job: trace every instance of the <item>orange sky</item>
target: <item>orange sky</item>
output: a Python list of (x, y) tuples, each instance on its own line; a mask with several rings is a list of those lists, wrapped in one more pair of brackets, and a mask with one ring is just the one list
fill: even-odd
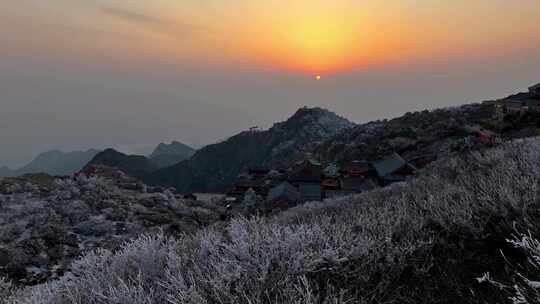
[[(205, 60), (235, 60), (283, 69), (312, 73), (329, 73), (360, 68), (400, 63), (428, 61), (451, 57), (476, 56), (488, 52), (494, 54), (539, 45), (540, 32), (536, 17), (540, 11), (540, 7), (535, 0), (520, 1), (519, 5), (499, 0), (455, 1), (444, 3), (424, 0), (382, 1), (362, 1), (338, 0), (334, 1), (300, 0), (243, 1), (235, 0), (225, 4), (221, 1), (203, 1), (199, 4), (171, 6), (172, 13), (163, 13), (164, 18), (180, 23), (191, 24), (199, 28), (191, 38), (196, 51)], [(173, 40), (160, 45), (166, 50), (172, 51), (184, 48), (186, 40)]]
[[(258, 1), (240, 0), (222, 1), (218, 0), (152, 1), (135, 0), (85, 1), (55, 0), (51, 1), (23, 0), (16, 4), (3, 4), (7, 19), (5, 27), (16, 21), (25, 22), (25, 29), (34, 32), (33, 37), (14, 29), (8, 38), (22, 44), (12, 43), (13, 49), (25, 49), (29, 39), (54, 55), (71, 52), (73, 56), (99, 56), (105, 54), (109, 57), (144, 61), (149, 58), (157, 61), (216, 65), (255, 64), (267, 68), (274, 68), (306, 73), (331, 73), (361, 68), (436, 60), (447, 58), (474, 56), (488, 52), (494, 54), (538, 45), (540, 40), (537, 18), (540, 8), (536, 0), (519, 1), (519, 5), (512, 2), (499, 0), (453, 1), (449, 3), (427, 0), (378, 1), (342, 0), (327, 1), (315, 0), (280, 0)], [(84, 35), (74, 36), (74, 30), (87, 30)], [(52, 37), (54, 41), (46, 43), (42, 40)]]

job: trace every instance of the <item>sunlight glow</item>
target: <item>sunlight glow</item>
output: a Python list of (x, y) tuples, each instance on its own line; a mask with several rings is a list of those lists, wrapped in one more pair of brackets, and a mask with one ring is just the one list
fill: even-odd
[(289, 11), (287, 15), (271, 18), (265, 26), (257, 30), (266, 34), (256, 39), (265, 39), (259, 43), (266, 48), (258, 50), (263, 58), (275, 65), (301, 71), (312, 74), (316, 71), (329, 73), (342, 68), (351, 66), (363, 54), (360, 50), (360, 44), (367, 42), (363, 40), (364, 35), (361, 28), (361, 16), (351, 15), (343, 8), (330, 5), (316, 7), (305, 6), (300, 9)]
[[(4, 49), (17, 54), (20, 49), (29, 49), (38, 42), (45, 41), (42, 52), (52, 57), (94, 58), (99, 63), (104, 56), (116, 62), (147, 64), (151, 67), (159, 64), (208, 68), (271, 70), (300, 73), (308, 77), (315, 75), (330, 75), (346, 71), (374, 69), (396, 65), (418, 66), (462, 58), (483, 57), (486, 53), (503, 55), (522, 49), (534, 49), (539, 47), (540, 33), (535, 17), (539, 11), (536, 0), (525, 0), (518, 6), (510, 2), (506, 4), (499, 3), (509, 11), (502, 20), (498, 14), (504, 10), (487, 0), (438, 2), (403, 0), (390, 4), (385, 1), (339, 0), (269, 0), (265, 1), (245, 0), (165, 1), (126, 0), (122, 1), (108, 1), (108, 5), (97, 6), (85, 1), (58, 1), (66, 4), (54, 6), (36, 1), (23, 7), (13, 5), (14, 12), (23, 16), (39, 14), (40, 21), (29, 19), (25, 28), (17, 28)], [(3, 28), (10, 28), (10, 14), (4, 13)], [(71, 35), (71, 31), (84, 31), (79, 35)], [(41, 34), (27, 36), (28, 31)], [(466, 25), (466, 30), (456, 25)]]

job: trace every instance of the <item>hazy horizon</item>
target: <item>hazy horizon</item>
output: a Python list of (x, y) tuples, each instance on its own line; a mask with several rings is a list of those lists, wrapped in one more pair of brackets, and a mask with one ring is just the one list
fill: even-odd
[[(474, 2), (460, 0), (449, 3), (403, 0), (394, 2), (341, 0), (331, 1), (267, 1), (233, 0), (226, 2), (214, 0), (183, 1), (103, 0), (22, 0), (0, 4), (0, 142), (0, 164), (15, 168), (26, 163), (41, 152), (58, 149), (66, 151), (113, 147), (129, 153), (147, 152), (161, 142), (178, 140), (197, 147), (212, 143), (256, 125), (266, 128), (275, 122), (284, 120), (302, 106), (324, 107), (357, 123), (397, 116), (409, 111), (451, 106), (505, 96), (525, 89), (540, 81), (540, 29), (537, 20), (540, 8), (536, 0), (518, 2), (478, 0)], [(320, 74), (323, 78), (317, 82), (314, 76)]]

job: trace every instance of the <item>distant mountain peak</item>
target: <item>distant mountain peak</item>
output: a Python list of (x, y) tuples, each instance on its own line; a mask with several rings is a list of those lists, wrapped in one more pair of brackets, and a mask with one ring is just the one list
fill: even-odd
[(171, 144), (161, 143), (159, 144), (149, 157), (153, 162), (157, 164), (160, 168), (170, 166), (182, 161), (190, 158), (195, 154), (196, 150), (189, 146), (185, 144), (175, 140), (170, 143)]
[(339, 116), (336, 114), (326, 109), (319, 107), (309, 107), (305, 106), (300, 108), (286, 121), (301, 119), (305, 117), (311, 117), (332, 116)]
[(291, 117), (284, 122), (278, 123), (274, 125), (273, 129), (281, 130), (302, 131), (308, 132), (309, 134), (321, 137), (331, 136), (338, 131), (355, 126), (355, 124), (331, 111), (318, 107), (302, 107), (295, 112)]
[(180, 154), (188, 156), (189, 155), (190, 156), (194, 154), (195, 150), (191, 147), (185, 144), (175, 140), (168, 144), (164, 143), (160, 143), (152, 153), (149, 158), (153, 158), (163, 154), (172, 155), (176, 155)]
[(332, 114), (336, 115), (336, 114), (324, 108), (318, 107), (312, 107), (304, 106), (300, 108), (299, 108), (292, 117), (299, 115), (310, 114), (317, 114), (321, 115)]
[(46, 173), (52, 175), (68, 175), (79, 170), (100, 151), (94, 149), (90, 149), (86, 151), (81, 151), (63, 152), (59, 150), (53, 150), (41, 153), (34, 158), (31, 162), (18, 169), (0, 168), (0, 176), (16, 176), (31, 173)]
[(127, 156), (127, 154), (123, 153), (118, 151), (113, 148), (108, 148), (104, 150), (100, 153), (101, 156), (108, 155), (114, 155), (123, 156)]
[(51, 150), (42, 153), (37, 156), (36, 159), (50, 157), (55, 157), (60, 156), (64, 154), (62, 151), (58, 150)]

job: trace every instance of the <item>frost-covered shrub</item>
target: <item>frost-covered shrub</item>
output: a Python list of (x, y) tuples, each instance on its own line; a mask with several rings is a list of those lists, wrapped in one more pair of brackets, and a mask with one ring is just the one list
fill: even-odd
[[(71, 269), (71, 262), (87, 252), (97, 248), (118, 249), (120, 245), (145, 233), (161, 229), (168, 233), (195, 231), (201, 225), (207, 225), (218, 220), (223, 212), (214, 207), (208, 210), (203, 206), (188, 206), (184, 200), (176, 198), (168, 189), (162, 193), (146, 193), (137, 188), (131, 187), (132, 181), (80, 176), (76, 179), (47, 177), (48, 184), (38, 190), (29, 184), (36, 181), (22, 178), (2, 181), (0, 199), (0, 276), (6, 276), (17, 285), (33, 285), (61, 277)], [(7, 188), (21, 188), (20, 192), (14, 192)]]
[(540, 190), (540, 141), (529, 141), (438, 162), (416, 180), (356, 196), (306, 204), (269, 218), (235, 218), (227, 224), (216, 225), (193, 234), (170, 239), (160, 235), (143, 237), (125, 245), (119, 252), (100, 250), (85, 256), (74, 265), (72, 274), (52, 283), (28, 289), (17, 303), (146, 303), (220, 303), (225, 304), (244, 303), (455, 303), (504, 302), (506, 296), (483, 290), (475, 280), (479, 270), (505, 263), (497, 247), (513, 227), (526, 228), (534, 233), (540, 232), (536, 212), (539, 206)]
[(486, 283), (504, 292), (507, 296), (510, 302), (516, 304), (535, 304), (540, 303), (540, 241), (529, 233), (527, 234), (517, 234), (507, 241), (515, 247), (521, 250), (526, 254), (527, 258), (525, 265), (515, 265), (508, 261), (510, 272), (510, 276), (509, 280), (503, 281), (499, 281), (488, 272), (477, 278), (478, 283)]
[(12, 293), (13, 289), (13, 285), (6, 279), (2, 277), (0, 277), (0, 304), (3, 303), (3, 299), (6, 299), (10, 297)]
[(137, 304), (158, 303), (166, 303), (164, 287), (160, 287), (159, 283), (165, 278), (165, 269), (169, 251), (165, 237), (161, 234), (152, 237), (144, 236), (124, 247), (114, 255), (111, 251), (102, 249), (89, 253), (73, 264), (71, 272), (60, 280), (36, 287), (26, 289), (21, 295), (7, 303), (49, 304), (88, 303), (133, 303)]
[(522, 234), (509, 241), (517, 248), (519, 248), (525, 251), (528, 257), (528, 261), (531, 267), (528, 267), (528, 273), (521, 273), (517, 270), (515, 274), (517, 283), (513, 286), (514, 294), (511, 298), (515, 303), (540, 303), (540, 241), (529, 234)]

